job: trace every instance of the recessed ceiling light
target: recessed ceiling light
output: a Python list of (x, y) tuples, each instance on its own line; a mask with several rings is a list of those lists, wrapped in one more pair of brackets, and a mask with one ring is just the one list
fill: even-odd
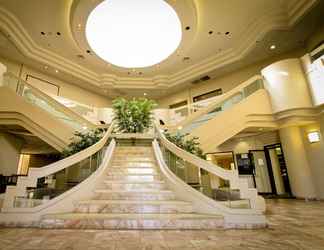
[(59, 70), (56, 69), (55, 72), (58, 73), (59, 73)]
[(89, 14), (85, 29), (86, 36), (88, 43), (91, 47), (91, 50), (104, 60), (116, 66), (127, 68), (139, 68), (153, 66), (164, 60), (177, 50), (182, 38), (182, 25), (176, 11), (164, 0), (104, 0)]
[(42, 30), (41, 35), (45, 35), (45, 31), (44, 33)]
[(190, 26), (186, 26), (185, 30), (186, 28), (186, 30), (190, 30)]
[(225, 35), (229, 35), (231, 33), (229, 32), (225, 32)]
[(62, 34), (59, 32), (55, 33), (59, 36)]
[(270, 48), (272, 50), (276, 49), (276, 45), (271, 45)]
[(209, 31), (210, 36), (212, 33), (213, 35), (213, 31)]
[(147, 96), (147, 93), (144, 93), (144, 96)]

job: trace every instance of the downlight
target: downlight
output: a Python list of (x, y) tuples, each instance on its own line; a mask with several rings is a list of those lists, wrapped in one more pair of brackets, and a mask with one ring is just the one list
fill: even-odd
[(116, 66), (127, 68), (135, 68), (148, 67), (157, 64), (170, 56), (178, 47), (181, 41), (182, 35), (181, 23), (177, 14), (173, 8), (165, 0), (105, 0), (96, 7), (89, 15), (86, 25), (86, 37), (92, 51), (104, 60)]

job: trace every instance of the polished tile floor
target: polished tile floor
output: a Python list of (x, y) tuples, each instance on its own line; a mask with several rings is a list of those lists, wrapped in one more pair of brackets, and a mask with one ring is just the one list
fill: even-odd
[(45, 250), (50, 249), (57, 250), (121, 250), (125, 249), (133, 250), (137, 249), (146, 250), (155, 250), (164, 249), (171, 250), (176, 249), (187, 250), (201, 249), (203, 250), (214, 249), (226, 250), (231, 249), (240, 249), (244, 250), (257, 249), (292, 250), (299, 249), (324, 250), (324, 202), (308, 202), (292, 200), (267, 200), (269, 227), (268, 229), (250, 230), (225, 230), (203, 231), (162, 231), (158, 230), (148, 231), (122, 231), (118, 230), (106, 231), (84, 230), (80, 231), (76, 230), (51, 230), (29, 229), (14, 229), (4, 228), (0, 229), (0, 250)]

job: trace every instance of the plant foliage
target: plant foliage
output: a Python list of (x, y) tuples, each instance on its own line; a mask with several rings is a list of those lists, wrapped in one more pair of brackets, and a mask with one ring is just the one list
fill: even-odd
[(66, 149), (63, 150), (62, 155), (62, 159), (79, 152), (93, 145), (99, 141), (102, 138), (104, 130), (102, 129), (95, 129), (97, 130), (92, 130), (88, 132), (84, 133), (80, 132), (75, 132), (73, 138), (71, 138), (71, 142)]
[(190, 133), (183, 134), (177, 133), (174, 135), (169, 134), (171, 133), (165, 133), (166, 138), (180, 148), (199, 157), (203, 159), (207, 159), (206, 158), (201, 148), (200, 147), (200, 143), (196, 140), (200, 139), (198, 137), (194, 137), (187, 139), (187, 137), (189, 134)]
[(116, 120), (116, 124), (118, 132), (127, 133), (142, 133), (146, 130), (151, 127), (152, 123), (152, 111), (156, 104), (153, 100), (151, 100), (144, 98), (140, 98), (138, 99), (134, 98), (131, 100), (127, 100), (123, 98), (118, 98), (113, 101), (114, 116), (114, 120)]

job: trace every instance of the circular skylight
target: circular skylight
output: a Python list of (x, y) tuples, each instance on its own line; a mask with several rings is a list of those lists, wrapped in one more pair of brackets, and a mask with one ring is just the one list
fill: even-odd
[(177, 48), (181, 41), (182, 33), (180, 20), (172, 7), (163, 0), (106, 0), (101, 3), (90, 13), (86, 26), (86, 35), (89, 45), (96, 54), (106, 61), (116, 66), (128, 68), (136, 68), (152, 66), (162, 61), (172, 54)]

